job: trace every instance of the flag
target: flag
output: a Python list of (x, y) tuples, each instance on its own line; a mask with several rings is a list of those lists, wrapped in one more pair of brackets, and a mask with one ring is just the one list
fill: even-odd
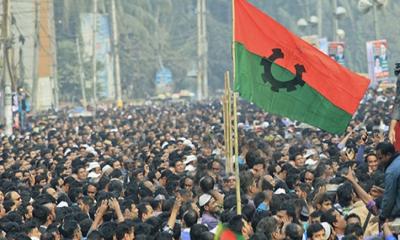
[(244, 240), (244, 237), (241, 235), (236, 233), (223, 224), (221, 223), (219, 223), (217, 227), (216, 234), (215, 232), (214, 240)]
[(356, 110), (369, 85), (369, 80), (348, 70), (314, 47), (293, 34), (273, 19), (249, 3), (245, 0), (235, 0), (234, 25), (235, 63), (235, 90), (239, 92), (241, 97), (254, 103), (268, 112), (291, 118), (315, 126), (332, 133), (343, 133)]

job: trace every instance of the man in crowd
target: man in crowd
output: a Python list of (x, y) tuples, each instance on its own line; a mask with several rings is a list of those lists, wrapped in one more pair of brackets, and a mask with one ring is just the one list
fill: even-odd
[[(360, 230), (365, 237), (378, 236), (378, 229), (368, 230), (374, 218), (380, 218), (388, 236), (392, 236), (388, 229), (388, 223), (400, 215), (400, 202), (396, 184), (400, 167), (399, 161), (392, 145), (386, 143), (382, 125), (388, 125), (390, 120), (384, 116), (391, 106), (389, 102), (377, 102), (378, 92), (370, 90), (344, 136), (334, 135), (268, 114), (248, 104), (241, 104), (239, 122), (247, 127), (239, 127), (240, 161), (238, 167), (240, 177), (227, 171), (223, 136), (222, 107), (219, 102), (195, 103), (164, 103), (146, 106), (126, 106), (122, 109), (99, 109), (93, 118), (70, 118), (62, 111), (51, 117), (40, 115), (28, 120), (24, 132), (15, 131), (14, 136), (0, 138), (0, 237), (11, 239), (86, 239), (146, 239), (151, 240), (174, 239), (195, 240), (210, 239), (222, 229), (228, 229), (246, 239), (328, 239), (360, 236)], [(235, 182), (240, 181), (241, 198), (237, 207)], [(389, 97), (393, 95), (393, 91), (387, 89), (379, 94)], [(349, 172), (354, 173), (353, 180), (346, 176)], [(346, 228), (345, 216), (351, 227)], [(243, 211), (237, 216), (238, 207)]]

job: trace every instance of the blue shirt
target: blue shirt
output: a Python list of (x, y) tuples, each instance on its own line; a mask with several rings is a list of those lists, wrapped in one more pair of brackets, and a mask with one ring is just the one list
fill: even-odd
[(384, 181), (385, 189), (383, 198), (382, 203), (382, 207), (381, 218), (383, 219), (400, 217), (400, 182), (399, 184), (400, 178), (400, 155), (396, 155), (393, 160), (385, 170), (385, 177)]

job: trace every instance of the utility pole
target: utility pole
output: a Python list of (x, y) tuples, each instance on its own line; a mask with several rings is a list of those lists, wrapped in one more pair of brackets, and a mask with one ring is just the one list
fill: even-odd
[(121, 83), (120, 74), (119, 53), (119, 44), (117, 22), (116, 15), (115, 0), (112, 0), (111, 5), (112, 22), (113, 40), (113, 52), (114, 58), (113, 56), (114, 62), (114, 75), (116, 90), (116, 95), (117, 105), (118, 107), (122, 107), (123, 101), (122, 103)]
[(334, 14), (333, 19), (334, 23), (333, 36), (334, 41), (337, 41), (338, 39), (337, 35), (338, 25), (338, 18), (336, 13), (337, 9), (337, 0), (332, 0), (333, 2), (333, 11), (334, 9), (333, 14)]
[(322, 4), (322, 0), (318, 0), (317, 10), (318, 20), (318, 37), (321, 38), (322, 38), (322, 12), (323, 8)]
[(380, 31), (378, 22), (377, 9), (377, 2), (373, 2), (373, 7), (372, 5), (373, 11), (373, 17), (375, 33), (375, 39), (378, 40), (380, 39)]
[(202, 10), (202, 0), (197, 0), (197, 98), (198, 100), (202, 100), (203, 96), (202, 95), (202, 83), (204, 70), (203, 65), (202, 57), (203, 53), (202, 40), (202, 18), (201, 14)]
[(53, 64), (53, 77), (53, 98), (54, 106), (58, 111), (59, 105), (59, 91), (58, 76), (58, 72), (57, 51), (57, 43), (55, 34), (56, 34), (55, 24), (54, 11), (54, 1), (50, 1), (49, 3), (50, 9), (50, 14), (51, 18), (50, 19), (50, 26), (51, 32), (50, 30), (51, 36), (50, 41), (52, 41), (53, 51), (52, 50)]
[(39, 46), (39, 0), (35, 0), (35, 21), (34, 42), (33, 58), (32, 83), (32, 108), (33, 110), (37, 110), (38, 101), (37, 103), (38, 95), (38, 66)]
[(202, 39), (202, 51), (203, 71), (203, 96), (204, 98), (208, 98), (208, 61), (207, 63), (208, 57), (208, 46), (207, 37), (206, 18), (206, 0), (201, 0), (202, 2), (201, 16), (202, 18), (202, 27), (201, 31)]
[(84, 73), (82, 67), (82, 62), (80, 48), (79, 37), (77, 37), (76, 40), (77, 53), (78, 57), (79, 70), (80, 82), (81, 88), (81, 92), (83, 100), (83, 105), (86, 111), (87, 105), (86, 91), (85, 88)]
[(93, 102), (96, 109), (97, 107), (97, 69), (96, 50), (96, 41), (97, 21), (97, 0), (93, 0), (93, 22), (92, 31), (93, 29), (92, 36), (92, 64), (93, 90)]
[(12, 69), (10, 57), (13, 50), (12, 47), (12, 42), (10, 36), (10, 0), (3, 0), (3, 11), (2, 32), (2, 36), (4, 43), (3, 42), (4, 60), (4, 71), (3, 75), (4, 83), (3, 81), (4, 87), (4, 100), (5, 134), (9, 137), (13, 131), (12, 127), (13, 123), (12, 118), (13, 118), (12, 109), (12, 105), (11, 82), (11, 73)]

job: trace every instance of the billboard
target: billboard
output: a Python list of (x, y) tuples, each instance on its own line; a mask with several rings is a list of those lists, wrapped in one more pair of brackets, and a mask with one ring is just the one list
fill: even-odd
[(301, 38), (313, 46), (321, 51), (326, 54), (328, 54), (328, 43), (327, 38), (320, 38), (316, 35), (312, 35), (308, 36), (304, 36)]
[(157, 94), (170, 93), (172, 93), (172, 73), (168, 68), (162, 67), (161, 69), (157, 71), (155, 78), (156, 90)]
[[(115, 94), (114, 87), (113, 62), (113, 58), (111, 44), (111, 33), (108, 15), (102, 14), (97, 14), (96, 17), (97, 23), (95, 40), (96, 38), (96, 55), (97, 63), (97, 90), (98, 98), (103, 99), (109, 99), (114, 98)], [(90, 13), (81, 14), (81, 33), (83, 41), (83, 58), (85, 62), (91, 61), (92, 55), (93, 29), (93, 20), (94, 14)]]
[(345, 66), (345, 43), (343, 42), (329, 42), (328, 45), (328, 55), (337, 62), (342, 65)]
[(387, 40), (377, 40), (373, 41), (366, 42), (367, 51), (368, 67), (368, 73), (373, 85), (376, 85), (385, 80), (388, 80), (389, 76), (389, 69), (387, 51)]

